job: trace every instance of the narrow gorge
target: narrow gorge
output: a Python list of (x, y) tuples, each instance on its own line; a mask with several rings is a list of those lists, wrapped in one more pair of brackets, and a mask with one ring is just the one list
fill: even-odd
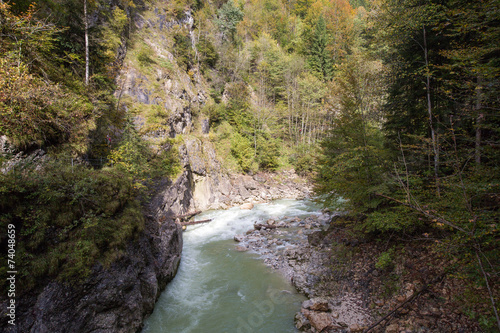
[(0, 1), (0, 290), (0, 331), (8, 333), (213, 333), (217, 332), (398, 333), (497, 332), (500, 327), (499, 305), (500, 118), (495, 114), (500, 108), (498, 0), (286, 0), (34, 0)]

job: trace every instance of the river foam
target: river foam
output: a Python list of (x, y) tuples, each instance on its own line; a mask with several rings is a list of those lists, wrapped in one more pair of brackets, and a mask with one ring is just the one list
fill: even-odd
[(160, 298), (151, 317), (146, 320), (143, 333), (176, 332), (174, 333), (266, 332), (280, 333), (296, 332), (293, 321), (294, 316), (304, 298), (278, 273), (265, 265), (257, 254), (235, 251), (233, 237), (253, 228), (254, 222), (264, 222), (271, 218), (277, 220), (288, 217), (319, 215), (318, 207), (308, 201), (279, 200), (268, 204), (258, 204), (251, 210), (242, 210), (237, 207), (226, 210), (208, 211), (197, 216), (196, 220), (213, 219), (209, 223), (190, 226), (184, 234), (183, 258), (176, 277), (168, 286)]

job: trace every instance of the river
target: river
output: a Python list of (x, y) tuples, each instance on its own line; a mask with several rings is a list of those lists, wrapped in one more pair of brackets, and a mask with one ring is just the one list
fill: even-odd
[(209, 211), (199, 215), (196, 220), (212, 219), (210, 223), (189, 226), (183, 237), (184, 241), (182, 259), (176, 277), (169, 283), (159, 299), (152, 314), (146, 321), (142, 333), (242, 333), (257, 332), (274, 333), (297, 332), (294, 326), (294, 314), (300, 310), (301, 302), (306, 299), (301, 295), (277, 272), (266, 266), (256, 253), (235, 251), (234, 235), (243, 233), (252, 228), (255, 221), (262, 222), (270, 218), (277, 220), (284, 217), (301, 217), (319, 214), (318, 209), (313, 203), (307, 201), (287, 200), (279, 200), (271, 203), (255, 205), (254, 210), (242, 210), (236, 207), (226, 210)]

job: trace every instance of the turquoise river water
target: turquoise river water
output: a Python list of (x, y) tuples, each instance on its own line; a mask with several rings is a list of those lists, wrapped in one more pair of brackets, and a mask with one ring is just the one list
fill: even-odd
[(318, 209), (313, 203), (307, 201), (287, 200), (280, 200), (267, 204), (256, 205), (253, 210), (241, 210), (237, 208), (209, 211), (197, 216), (196, 220), (213, 219), (209, 223), (190, 226), (183, 234), (184, 243), (181, 263), (177, 275), (161, 295), (153, 313), (146, 321), (142, 333), (248, 333), (252, 332), (275, 333), (296, 332), (293, 318), (305, 298), (301, 295), (277, 272), (266, 266), (256, 253), (235, 251), (234, 235), (244, 233), (253, 227), (255, 221), (263, 222), (270, 218), (278, 219), (284, 217), (302, 217), (319, 214)]

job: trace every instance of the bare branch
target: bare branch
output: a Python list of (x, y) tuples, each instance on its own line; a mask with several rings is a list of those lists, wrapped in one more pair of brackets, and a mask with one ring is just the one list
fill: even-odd
[(476, 251), (475, 253), (482, 273), (488, 290), (489, 295), (493, 310), (495, 314), (496, 319), (498, 327), (500, 331), (500, 317), (499, 317), (492, 291), (490, 287), (488, 278), (485, 271), (481, 260), (477, 250)]

